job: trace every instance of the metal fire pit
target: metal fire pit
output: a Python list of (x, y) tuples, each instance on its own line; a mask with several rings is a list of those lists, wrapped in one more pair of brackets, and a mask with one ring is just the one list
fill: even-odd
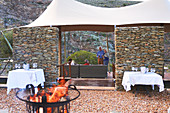
[(47, 88), (49, 88), (53, 86), (49, 86), (41, 87), (42, 86), (35, 87), (31, 84), (30, 84), (26, 86), (27, 87), (16, 92), (16, 97), (20, 100), (25, 102), (26, 104), (26, 109), (28, 112), (29, 113), (49, 113), (48, 109), (50, 109), (50, 113), (69, 113), (70, 109), (70, 102), (76, 99), (80, 96), (80, 92), (79, 91), (76, 87), (77, 86), (71, 85), (69, 85), (68, 88), (68, 96), (66, 95), (62, 97), (63, 99), (57, 102), (46, 102), (47, 98), (46, 96), (42, 96), (42, 101), (40, 102), (34, 102), (30, 101), (30, 97), (34, 95), (36, 91), (38, 91), (37, 94), (39, 93), (38, 88), (40, 88), (48, 92), (45, 92), (49, 94), (51, 93), (47, 91)]

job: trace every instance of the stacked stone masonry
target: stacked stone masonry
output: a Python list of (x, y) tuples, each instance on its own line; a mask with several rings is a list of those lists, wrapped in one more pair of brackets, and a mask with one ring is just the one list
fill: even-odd
[[(163, 57), (164, 49), (164, 28), (162, 27), (157, 26), (155, 27), (132, 27), (120, 28), (116, 28), (115, 51), (116, 63), (115, 61), (116, 71), (116, 88), (117, 90), (121, 90), (123, 89), (122, 84), (121, 86), (124, 71), (131, 70), (131, 67), (138, 67), (145, 66), (146, 64), (150, 67), (155, 67), (156, 69), (156, 73), (163, 75), (163, 67), (164, 61)], [(50, 82), (55, 80), (57, 76), (56, 66), (58, 59), (57, 51), (58, 43), (58, 32), (57, 28), (50, 27), (48, 28), (41, 28), (38, 27), (34, 28), (22, 28), (14, 29), (14, 33), (13, 50), (14, 48), (13, 54), (14, 64), (18, 63), (23, 64), (24, 62), (28, 62), (32, 67), (32, 63), (38, 63), (38, 67), (44, 69), (46, 81)]]
[(57, 58), (58, 38), (55, 37), (58, 37), (58, 32), (57, 28), (51, 27), (45, 27), (39, 28), (41, 27), (36, 27), (34, 28), (20, 28), (14, 29), (13, 34), (13, 54), (14, 64), (18, 63), (22, 65), (25, 62), (30, 64), (30, 68), (32, 68), (32, 64), (35, 63), (39, 64), (38, 65), (38, 68), (40, 68), (44, 69), (45, 77), (46, 81), (48, 81), (50, 82), (55, 80), (57, 75), (57, 71), (56, 67), (57, 61), (58, 58)]
[(131, 66), (140, 68), (139, 67), (148, 65), (149, 68), (154, 67), (156, 68), (156, 73), (163, 75), (163, 67), (164, 61), (163, 57), (164, 49), (164, 28), (159, 26), (153, 27), (149, 26), (151, 27), (132, 27), (120, 28), (116, 28), (116, 35), (115, 44), (116, 42), (115, 49), (115, 56), (116, 60), (115, 64), (116, 68), (116, 88), (117, 90), (121, 90), (123, 89), (122, 84), (121, 86), (124, 71), (126, 71), (131, 70)]

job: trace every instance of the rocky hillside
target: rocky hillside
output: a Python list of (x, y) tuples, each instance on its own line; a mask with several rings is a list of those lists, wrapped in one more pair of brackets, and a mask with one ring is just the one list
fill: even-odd
[(121, 0), (77, 0), (77, 1), (87, 4), (99, 7), (109, 7), (107, 8), (121, 7), (127, 6), (135, 4), (140, 3), (139, 1), (135, 1)]
[[(0, 0), (0, 29), (9, 28), (15, 27), (27, 24), (35, 20), (46, 8), (51, 2), (53, 0)], [(123, 7), (125, 6), (134, 4), (139, 3), (139, 2), (124, 0), (125, 1), (121, 0), (76, 0), (79, 2), (99, 7), (110, 7), (108, 8), (115, 7)], [(75, 51), (76, 50), (84, 48), (85, 49), (89, 50), (90, 47), (86, 47), (86, 45), (91, 44), (93, 44), (97, 47), (99, 45), (107, 45), (105, 44), (101, 44), (101, 43), (106, 41), (102, 40), (98, 45), (98, 42), (94, 42), (92, 41), (97, 40), (98, 35), (94, 35), (97, 33), (93, 32), (89, 32), (90, 35), (89, 36), (93, 38), (89, 40), (89, 37), (85, 35), (89, 33), (88, 32), (80, 33), (76, 32), (79, 38), (80, 37), (86, 37), (87, 44), (86, 43), (80, 44), (85, 40), (77, 39), (72, 39), (68, 40), (71, 42), (75, 42), (74, 40), (78, 41), (77, 42), (70, 45), (68, 44), (70, 47), (68, 48), (74, 48), (69, 50), (73, 50), (71, 53)], [(165, 42), (165, 50), (168, 51), (168, 52), (164, 52), (166, 53), (166, 59), (168, 59), (170, 58), (168, 54), (169, 53), (169, 43), (167, 45)], [(110, 48), (114, 49), (113, 39), (110, 44)], [(168, 40), (170, 36), (169, 37), (169, 34), (165, 36), (165, 40)], [(94, 49), (93, 51), (95, 51)], [(88, 42), (89, 41), (91, 42)]]
[[(31, 22), (37, 18), (46, 8), (51, 2), (53, 0), (0, 0), (0, 28), (8, 28), (16, 26), (18, 26), (30, 23)], [(119, 0), (77, 0), (77, 1), (91, 5), (102, 7), (118, 7), (135, 4), (135, 3), (139, 3), (138, 2), (130, 1), (131, 2)]]
[(52, 1), (50, 0), (0, 0), (0, 22), (1, 26), (0, 27), (4, 27), (7, 28), (11, 27), (18, 26), (29, 23), (36, 19), (45, 9), (49, 4)]

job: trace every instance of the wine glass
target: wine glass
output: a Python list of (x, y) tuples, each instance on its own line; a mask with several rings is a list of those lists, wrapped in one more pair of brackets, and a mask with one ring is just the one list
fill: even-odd
[(151, 72), (155, 72), (156, 71), (155, 68), (151, 68)]
[(146, 72), (148, 73), (149, 72), (149, 68), (146, 68)]
[(26, 66), (26, 65), (24, 62), (23, 67), (24, 70)]
[(21, 67), (20, 63), (19, 65), (18, 63), (18, 69), (22, 68)]
[(15, 64), (15, 69), (18, 69), (18, 64)]
[(135, 69), (135, 67), (130, 68), (132, 69), (133, 72)]
[(137, 72), (138, 71), (138, 67), (135, 67), (135, 71)]
[(37, 63), (33, 63), (33, 68), (37, 68)]

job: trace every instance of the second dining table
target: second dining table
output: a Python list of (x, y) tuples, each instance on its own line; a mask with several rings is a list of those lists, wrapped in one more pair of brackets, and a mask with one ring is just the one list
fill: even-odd
[(131, 90), (131, 86), (138, 85), (152, 85), (152, 89), (154, 90), (154, 85), (157, 85), (159, 88), (159, 92), (165, 91), (164, 90), (164, 85), (163, 81), (162, 76), (158, 74), (153, 72), (141, 73), (140, 71), (136, 72), (132, 71), (125, 71), (124, 74), (122, 82), (122, 84), (125, 90), (127, 91)]

